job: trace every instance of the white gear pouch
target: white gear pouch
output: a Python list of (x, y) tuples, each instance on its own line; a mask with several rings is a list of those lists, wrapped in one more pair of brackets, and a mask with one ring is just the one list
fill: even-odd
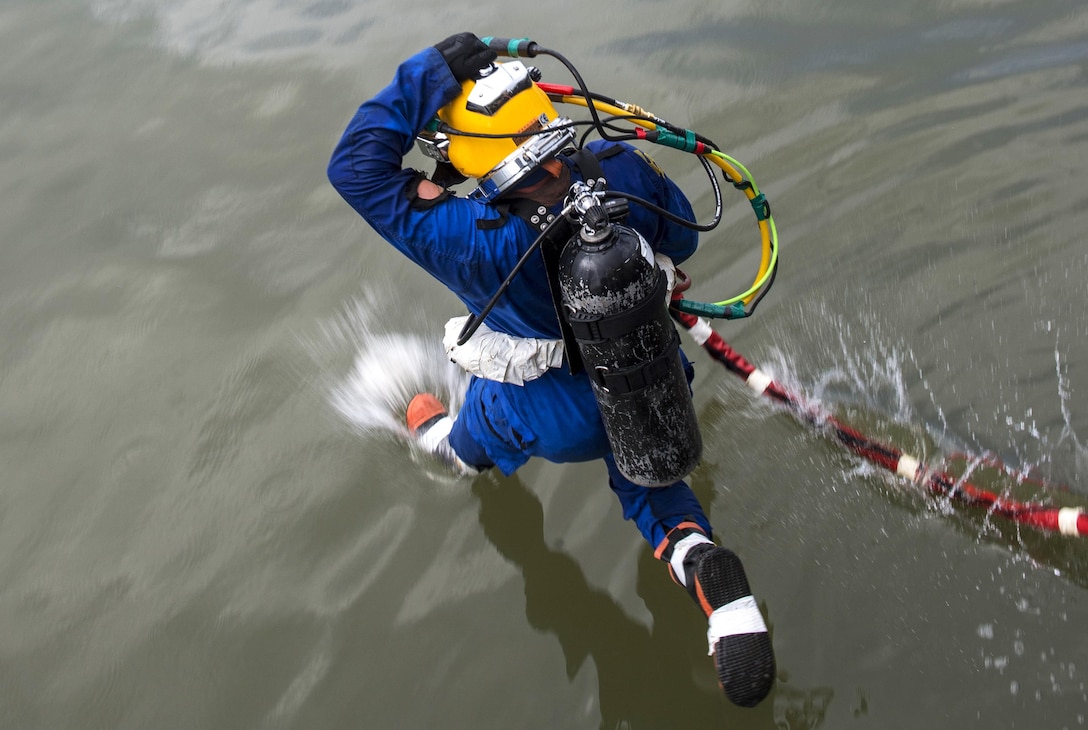
[(464, 345), (457, 346), (456, 342), (468, 318), (466, 315), (452, 318), (446, 323), (443, 344), (450, 359), (471, 374), (489, 380), (520, 385), (540, 377), (550, 368), (558, 368), (562, 366), (564, 351), (563, 341), (537, 338), (522, 338), (491, 330), (485, 323), (481, 323), (476, 331)]

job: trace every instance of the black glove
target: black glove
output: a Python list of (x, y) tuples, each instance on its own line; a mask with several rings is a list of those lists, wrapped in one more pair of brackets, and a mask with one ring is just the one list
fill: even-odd
[(472, 33), (464, 32), (448, 37), (434, 46), (442, 55), (455, 79), (459, 82), (479, 78), (479, 72), (496, 59), (497, 54)]
[(431, 175), (431, 181), (444, 188), (448, 188), (466, 181), (467, 177), (459, 172), (450, 162), (436, 162), (435, 172)]

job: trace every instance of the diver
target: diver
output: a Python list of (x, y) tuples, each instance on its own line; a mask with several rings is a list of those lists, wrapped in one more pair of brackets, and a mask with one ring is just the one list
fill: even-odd
[[(472, 374), (463, 406), (454, 418), (433, 394), (420, 393), (407, 405), (406, 424), (422, 446), (466, 476), (494, 466), (509, 476), (534, 455), (557, 463), (603, 460), (625, 519), (632, 520), (675, 581), (691, 595), (708, 620), (708, 644), (724, 694), (736, 705), (754, 707), (772, 690), (776, 668), (770, 638), (738, 556), (713, 542), (710, 522), (682, 474), (654, 487), (632, 480), (617, 463), (590, 375), (577, 361), (578, 355), (556, 291), (556, 253), (546, 241), (537, 255), (525, 256), (550, 229), (561, 230), (572, 185), (620, 190), (653, 205), (628, 205), (621, 222), (644, 238), (657, 265), (666, 272), (695, 253), (699, 233), (677, 221), (695, 218), (688, 199), (643, 152), (624, 142), (595, 140), (576, 148), (572, 121), (561, 117), (534, 79), (535, 71), (518, 61), (496, 63), (496, 52), (474, 34), (461, 32), (415, 54), (398, 66), (392, 82), (357, 110), (332, 155), (327, 176), (343, 198), (389, 243), (447, 287), (469, 308), (472, 336), (465, 339), (466, 317), (451, 319), (444, 339), (450, 358)], [(401, 166), (418, 139), (438, 162), (432, 176)], [(681, 352), (675, 352), (685, 387), (678, 409), (690, 407), (692, 368)], [(452, 187), (472, 177), (479, 185), (469, 196), (457, 195)], [(514, 273), (517, 279), (503, 297), (495, 298)], [(636, 374), (649, 380), (658, 372), (648, 366)]]

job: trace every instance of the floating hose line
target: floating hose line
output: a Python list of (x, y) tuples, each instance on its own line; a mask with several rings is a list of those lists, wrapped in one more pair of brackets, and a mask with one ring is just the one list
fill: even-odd
[(798, 418), (811, 426), (827, 432), (846, 448), (871, 463), (901, 477), (935, 495), (939, 495), (966, 506), (976, 507), (1019, 524), (1069, 536), (1088, 536), (1088, 513), (1081, 507), (1065, 507), (1017, 501), (970, 483), (966, 479), (929, 467), (918, 458), (867, 436), (830, 415), (806, 407), (798, 397), (788, 391), (738, 353), (712, 328), (707, 320), (674, 307), (669, 308), (672, 316), (705, 351), (729, 371), (742, 379), (750, 389), (785, 406)]

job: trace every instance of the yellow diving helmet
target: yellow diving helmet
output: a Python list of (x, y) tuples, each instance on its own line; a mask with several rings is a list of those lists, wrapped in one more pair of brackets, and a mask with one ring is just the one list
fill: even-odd
[(445, 126), (442, 132), (420, 135), (420, 145), (429, 156), (451, 163), (463, 176), (478, 178), (479, 186), (469, 196), (491, 201), (521, 181), (542, 163), (557, 154), (573, 141), (575, 134), (570, 119), (560, 117), (545, 92), (534, 83), (529, 71), (519, 60), (493, 65), (480, 79), (463, 81), (461, 95), (438, 111), (438, 117)]

